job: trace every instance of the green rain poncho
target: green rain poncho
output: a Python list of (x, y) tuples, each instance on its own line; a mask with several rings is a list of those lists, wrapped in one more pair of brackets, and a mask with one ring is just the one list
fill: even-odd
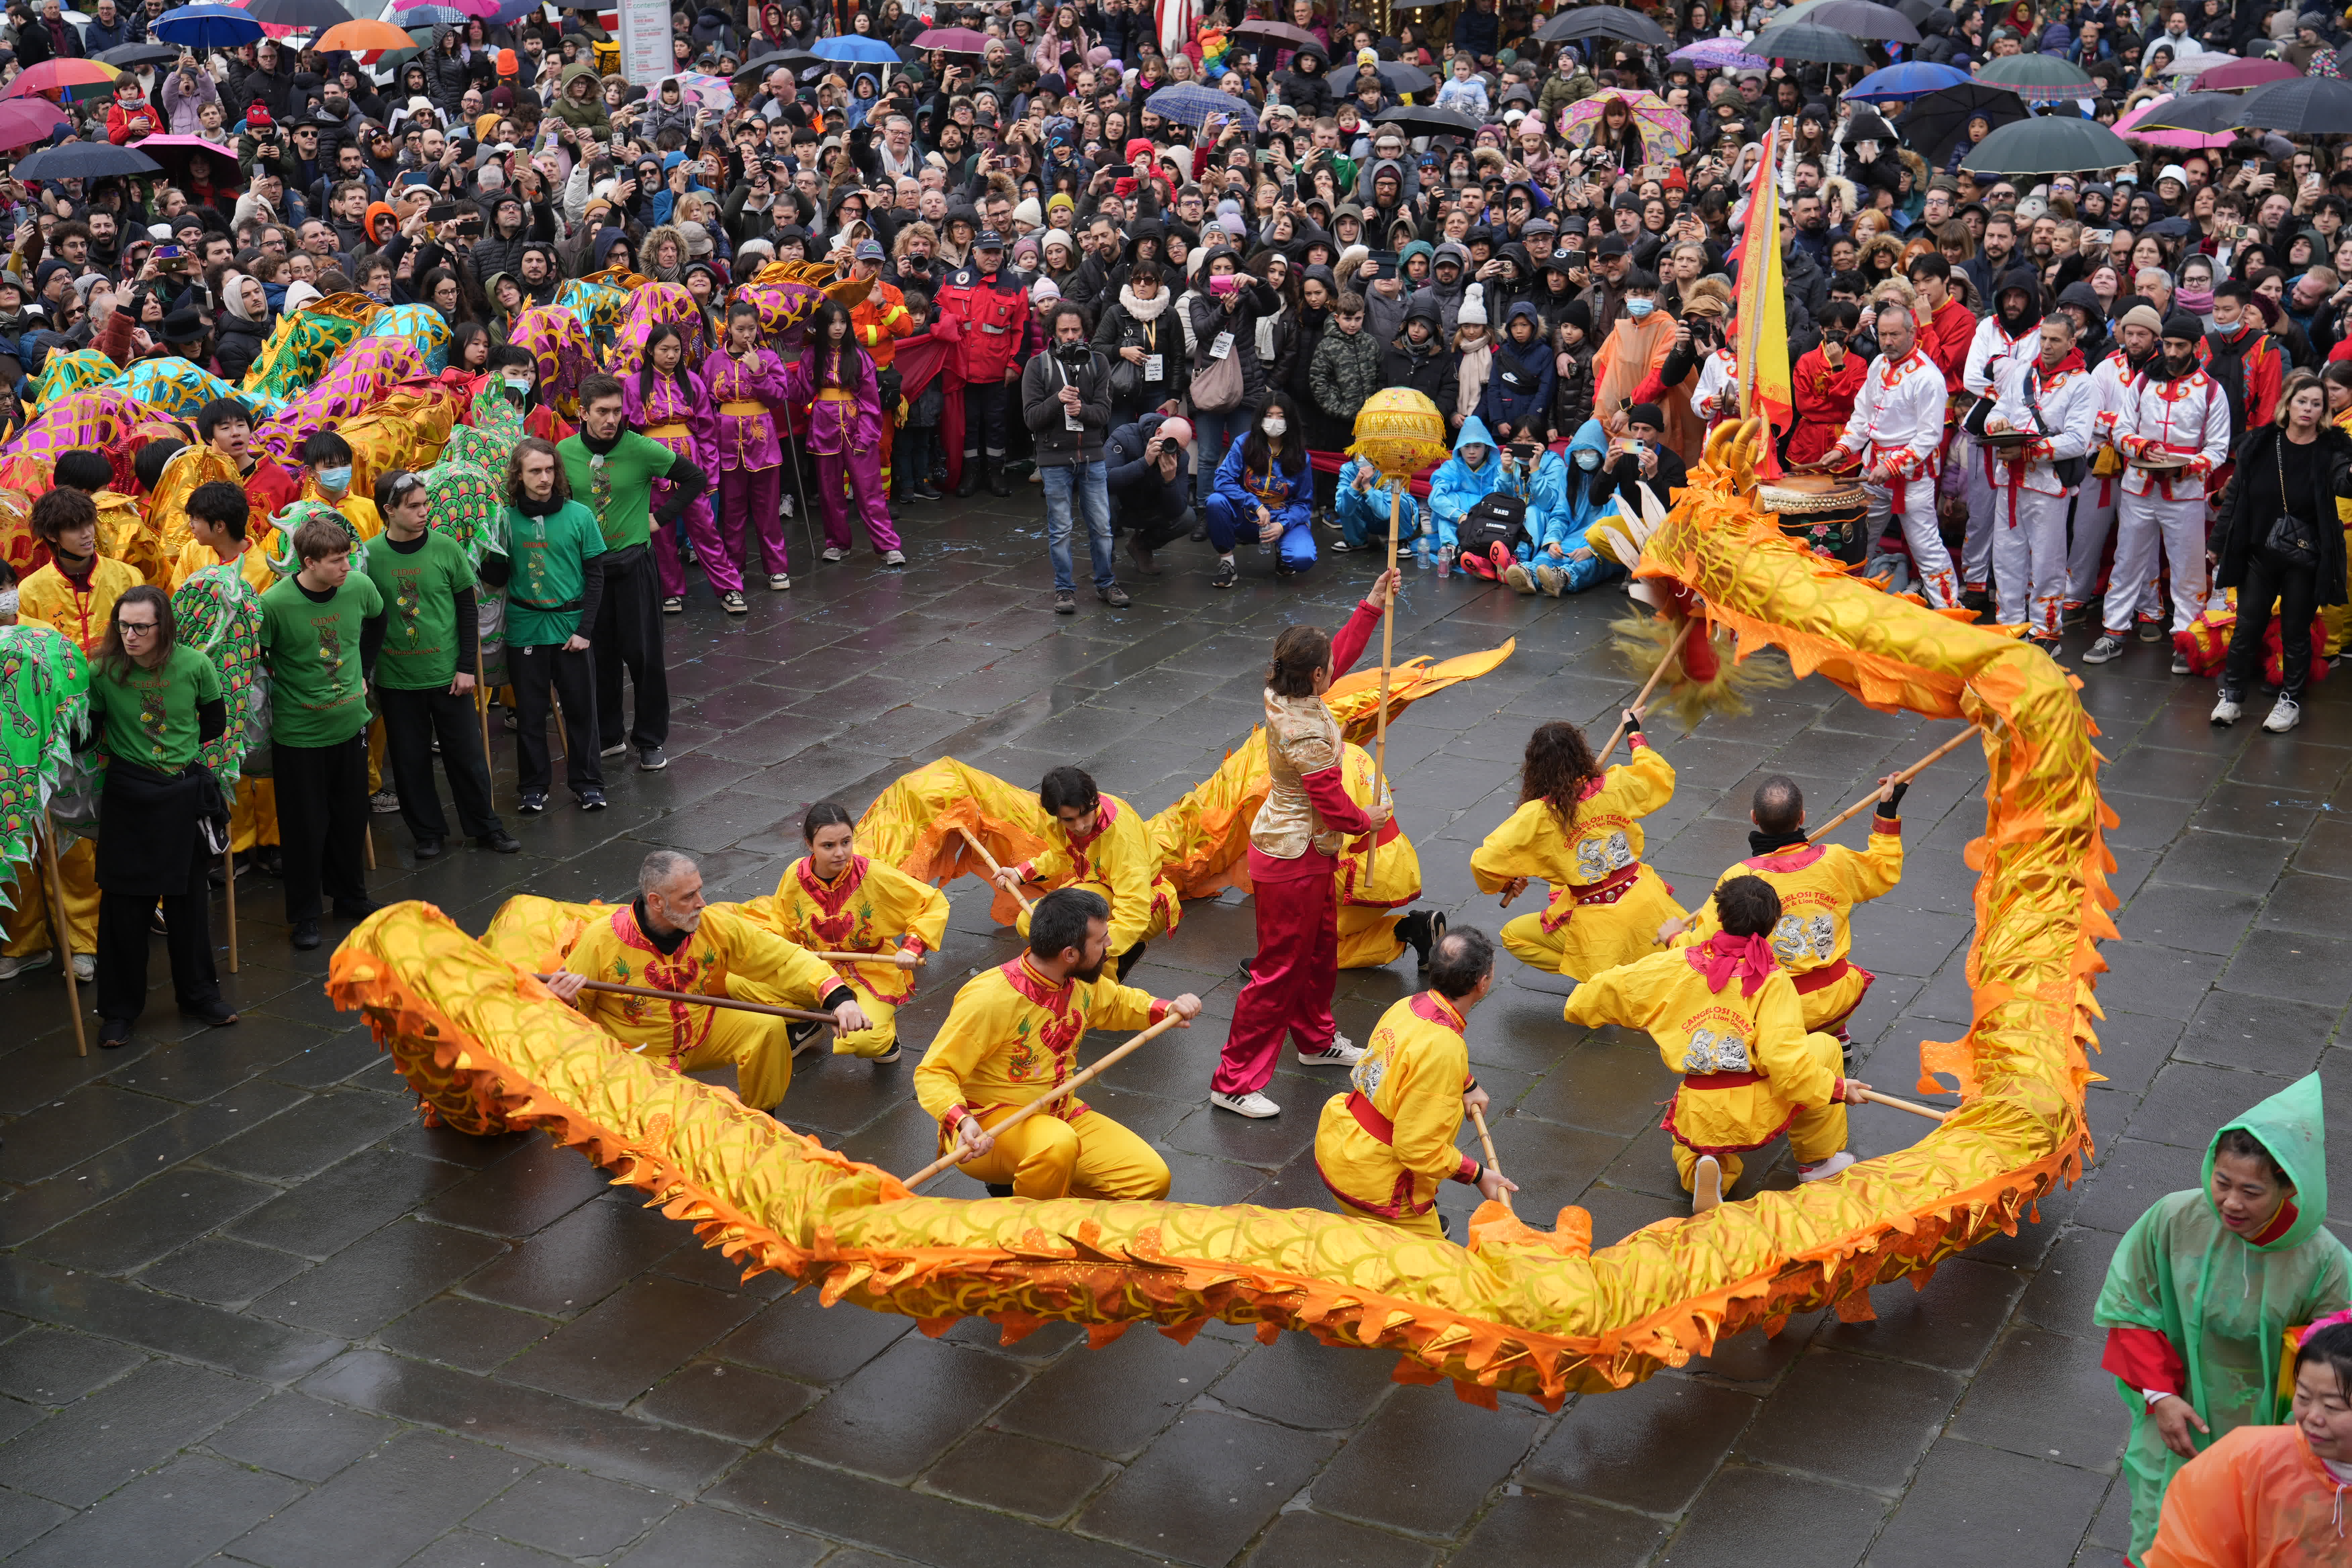
[[(2204, 1159), (2202, 1189), (2173, 1193), (2158, 1201), (2132, 1226), (2115, 1255), (2094, 1313), (2097, 1325), (2159, 1331), (2186, 1365), (2184, 1396), (2211, 1430), (2189, 1433), (2200, 1452), (2235, 1427), (2284, 1421), (2277, 1392), (2284, 1331), (2352, 1304), (2352, 1256), (2326, 1226), (2326, 1153), (2320, 1078), (2314, 1072), (2218, 1130)], [(2242, 1239), (2223, 1223), (2210, 1196), (2215, 1146), (2231, 1129), (2243, 1129), (2268, 1150), (2293, 1183), (2296, 1218), (2284, 1233), (2260, 1247)], [(2120, 1377), (2117, 1389), (2133, 1419), (2123, 1463), (2132, 1494), (2132, 1562), (2138, 1563), (2155, 1537), (2165, 1489), (2185, 1461), (2166, 1447), (2141, 1390)]]

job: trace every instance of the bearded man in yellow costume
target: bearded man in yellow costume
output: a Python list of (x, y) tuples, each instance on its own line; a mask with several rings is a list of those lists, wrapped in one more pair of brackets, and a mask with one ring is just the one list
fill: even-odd
[(771, 1114), (785, 1097), (792, 1077), (792, 1051), (783, 1018), (696, 1005), (584, 990), (586, 980), (831, 1011), (838, 1031), (851, 1035), (871, 1026), (849, 986), (814, 955), (749, 920), (734, 905), (704, 903), (700, 871), (690, 857), (656, 849), (641, 863), (638, 898), (587, 927), (548, 984), (551, 992), (638, 1054), (659, 1050), (674, 1070), (693, 1071), (731, 1063), (737, 1068), (740, 1100)]
[(1652, 954), (1580, 983), (1563, 1011), (1570, 1023), (1634, 1026), (1651, 1033), (1667, 1067), (1684, 1078), (1664, 1118), (1681, 1184), (1693, 1194), (1695, 1214), (1711, 1209), (1741, 1172), (1740, 1153), (1762, 1148), (1786, 1131), (1801, 1181), (1825, 1180), (1850, 1166), (1845, 1105), (1869, 1086), (1843, 1077), (1840, 1044), (1830, 1035), (1806, 1032), (1795, 987), (1775, 960), (1768, 937), (1780, 918), (1780, 900), (1770, 883), (1746, 874), (1727, 879), (1714, 892), (1721, 929), (1702, 943)]
[(1494, 949), (1483, 931), (1457, 927), (1434, 942), (1429, 963), (1430, 989), (1395, 1003), (1385, 1012), (1350, 1075), (1351, 1089), (1325, 1102), (1314, 1142), (1318, 1173), (1349, 1212), (1434, 1238), (1445, 1236), (1444, 1221), (1433, 1209), (1438, 1184), (1448, 1180), (1474, 1186), (1488, 1200), (1517, 1190), (1516, 1184), (1454, 1146), (1464, 1120), (1472, 1106), (1483, 1110), (1490, 1100), (1470, 1073), (1464, 1033), (1468, 1014), (1492, 988)]
[(1110, 953), (1111, 906), (1097, 893), (1066, 887), (1040, 899), (1028, 921), (1028, 951), (1012, 963), (983, 972), (964, 984), (913, 1077), (917, 1098), (940, 1126), (940, 1151), (954, 1152), (959, 1167), (999, 1195), (1157, 1200), (1168, 1193), (1171, 1173), (1148, 1142), (1072, 1096), (1008, 1129), (1001, 1141), (992, 1130), (1021, 1107), (1057, 1089), (1076, 1071), (1081, 1043), (1090, 1026), (1139, 1029), (1172, 1013), (1186, 1028), (1201, 1011), (1200, 998), (1188, 993), (1164, 1002), (1102, 973)]
[[(1142, 956), (1148, 939), (1171, 930), (1181, 917), (1175, 890), (1160, 878), (1161, 857), (1148, 819), (1122, 799), (1100, 792), (1092, 777), (1082, 769), (1065, 765), (1047, 772), (1039, 788), (1040, 805), (1052, 821), (1048, 850), (1028, 861), (999, 869), (998, 885), (1015, 894), (1025, 880), (1087, 889), (1109, 904), (1109, 951), (1121, 981)], [(1024, 937), (1029, 933), (1030, 917), (1024, 913), (1016, 924)]]

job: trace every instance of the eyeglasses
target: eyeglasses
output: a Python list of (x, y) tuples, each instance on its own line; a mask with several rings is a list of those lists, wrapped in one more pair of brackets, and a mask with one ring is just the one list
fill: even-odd
[(135, 634), (143, 635), (154, 632), (158, 629), (158, 623), (153, 621), (131, 622), (118, 621), (118, 631), (126, 636)]

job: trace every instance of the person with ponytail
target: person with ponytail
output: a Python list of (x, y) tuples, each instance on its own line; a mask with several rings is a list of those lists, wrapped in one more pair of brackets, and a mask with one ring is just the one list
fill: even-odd
[(849, 308), (829, 300), (816, 309), (801, 357), (787, 374), (787, 402), (793, 405), (811, 405), (805, 445), (816, 460), (818, 509), (824, 521), (826, 562), (842, 561), (853, 541), (849, 503), (853, 503), (884, 566), (901, 569), (907, 561), (888, 511), (880, 473), (879, 445), (882, 416), (874, 360), (856, 341)]
[(1276, 1116), (1281, 1108), (1263, 1092), (1273, 1074), (1285, 1035), (1297, 1041), (1299, 1065), (1353, 1067), (1365, 1053), (1337, 1032), (1329, 1005), (1337, 979), (1338, 931), (1334, 875), (1348, 838), (1378, 832), (1393, 816), (1385, 798), (1369, 810), (1357, 806), (1345, 789), (1342, 731), (1322, 696), (1361, 654), (1396, 589), (1399, 574), (1392, 567), (1381, 575), (1335, 639), (1315, 626), (1290, 625), (1277, 637), (1263, 691), (1269, 790), (1252, 824), (1248, 857), (1256, 921), (1257, 951), (1239, 996), (1209, 1097), (1213, 1105), (1255, 1120)]
[[(623, 377), (625, 425), (709, 473), (717, 433), (710, 395), (700, 377), (685, 366), (686, 341), (677, 325), (664, 322), (649, 328), (637, 373)], [(678, 520), (723, 608), (731, 616), (747, 613), (739, 570), (719, 545), (708, 495), (697, 495), (685, 508)], [(654, 530), (653, 542), (663, 598), (659, 606), (665, 615), (684, 612), (685, 575), (674, 531), (666, 525)], [(656, 479), (654, 494), (656, 509), (670, 488), (668, 480)]]
[(716, 405), (712, 455), (718, 472), (717, 534), (719, 544), (711, 569), (721, 563), (730, 574), (738, 572), (739, 553), (748, 566), (752, 537), (764, 559), (771, 591), (790, 589), (788, 550), (780, 515), (783, 456), (779, 437), (778, 411), (788, 405), (787, 372), (779, 355), (761, 344), (758, 310), (749, 300), (738, 300), (728, 311), (724, 341), (701, 365), (700, 377)]

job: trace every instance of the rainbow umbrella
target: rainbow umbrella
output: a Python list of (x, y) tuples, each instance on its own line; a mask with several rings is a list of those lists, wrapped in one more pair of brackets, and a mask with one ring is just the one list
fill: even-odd
[(53, 58), (25, 70), (0, 90), (0, 99), (55, 95), (62, 101), (75, 101), (109, 96), (112, 84), (122, 73), (114, 67), (82, 58)]
[(1687, 117), (1651, 93), (1606, 88), (1573, 104), (1563, 120), (1562, 132), (1567, 140), (1580, 147), (1590, 141), (1609, 102), (1624, 103), (1643, 141), (1645, 162), (1662, 162), (1687, 152), (1693, 144), (1693, 132)]

